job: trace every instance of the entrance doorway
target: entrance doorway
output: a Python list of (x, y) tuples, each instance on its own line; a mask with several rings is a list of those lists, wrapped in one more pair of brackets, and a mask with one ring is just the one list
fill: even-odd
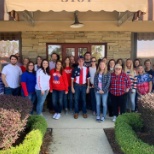
[(107, 56), (107, 44), (103, 43), (64, 43), (60, 44), (54, 43), (47, 43), (47, 57), (49, 61), (52, 53), (58, 53), (56, 54), (60, 55), (60, 59), (63, 60), (67, 57), (74, 56), (76, 61), (77, 61), (78, 57), (80, 56), (84, 56), (84, 55), (87, 51), (92, 53), (92, 57), (96, 57), (96, 59), (102, 58)]

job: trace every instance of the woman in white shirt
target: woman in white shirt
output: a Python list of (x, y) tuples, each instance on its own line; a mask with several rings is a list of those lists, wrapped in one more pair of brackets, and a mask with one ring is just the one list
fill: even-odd
[(91, 67), (89, 67), (90, 79), (90, 98), (92, 107), (93, 115), (95, 115), (96, 111), (96, 101), (94, 87), (94, 78), (96, 71), (96, 62), (97, 62), (95, 57), (92, 57), (91, 60)]
[(41, 68), (37, 70), (36, 83), (35, 90), (36, 88), (37, 102), (36, 111), (38, 115), (42, 115), (43, 104), (44, 104), (46, 98), (50, 88), (48, 87), (50, 87), (49, 84), (50, 77), (49, 68), (49, 64), (47, 60), (43, 60), (41, 64)]

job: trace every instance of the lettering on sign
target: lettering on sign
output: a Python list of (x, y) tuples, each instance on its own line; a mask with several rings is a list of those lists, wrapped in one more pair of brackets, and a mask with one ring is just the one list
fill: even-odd
[(61, 2), (91, 2), (91, 0), (61, 0)]

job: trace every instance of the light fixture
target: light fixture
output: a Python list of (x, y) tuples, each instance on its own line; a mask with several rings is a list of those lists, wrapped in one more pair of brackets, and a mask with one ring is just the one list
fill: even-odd
[(84, 24), (79, 22), (77, 15), (77, 11), (74, 12), (74, 16), (75, 22), (71, 25), (69, 26), (72, 28), (80, 28), (84, 26)]

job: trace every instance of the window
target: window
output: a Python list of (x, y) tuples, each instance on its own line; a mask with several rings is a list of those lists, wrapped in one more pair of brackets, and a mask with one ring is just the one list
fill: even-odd
[(70, 56), (74, 56), (76, 61), (77, 61), (78, 57), (80, 56), (84, 56), (84, 55), (87, 51), (90, 52), (93, 57), (96, 57), (97, 61), (100, 58), (106, 57), (107, 44), (106, 46), (106, 44), (94, 43), (65, 43), (59, 44), (47, 43), (47, 57), (49, 61), (51, 57), (52, 52), (53, 53), (58, 53), (56, 54), (60, 55), (60, 59), (63, 60), (67, 57)]
[(21, 55), (21, 34), (19, 33), (0, 33), (0, 64), (1, 62), (3, 66), (4, 65), (8, 63), (9, 61), (9, 59), (10, 55), (18, 53)]
[(154, 58), (154, 40), (145, 40), (147, 41), (143, 40), (137, 40), (137, 57), (140, 58)]

